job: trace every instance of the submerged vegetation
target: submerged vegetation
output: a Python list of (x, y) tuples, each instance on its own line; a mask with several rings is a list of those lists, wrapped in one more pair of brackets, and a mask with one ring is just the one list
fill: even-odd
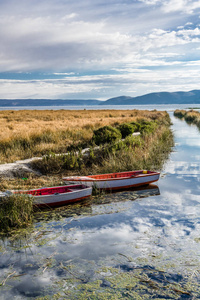
[(186, 122), (191, 124), (195, 124), (199, 129), (200, 127), (200, 112), (192, 110), (187, 111), (183, 110), (178, 110), (178, 109), (174, 111), (174, 116), (175, 116), (181, 119), (185, 119)]

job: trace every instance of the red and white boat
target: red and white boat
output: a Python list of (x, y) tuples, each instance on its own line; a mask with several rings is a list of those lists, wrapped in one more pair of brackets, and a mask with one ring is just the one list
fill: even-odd
[(41, 188), (28, 190), (15, 190), (7, 191), (3, 193), (2, 192), (3, 196), (8, 196), (14, 194), (27, 194), (34, 198), (33, 202), (33, 206), (34, 205), (41, 207), (52, 207), (64, 205), (71, 203), (73, 203), (84, 199), (91, 196), (92, 192), (92, 187), (88, 187), (82, 184), (78, 184), (74, 185), (75, 184), (71, 185)]
[(63, 180), (69, 183), (76, 183), (87, 185), (85, 186), (101, 189), (110, 190), (114, 190), (135, 187), (149, 184), (151, 183), (159, 180), (160, 173), (158, 172), (142, 170), (137, 170), (139, 171), (132, 171), (113, 173), (97, 175), (81, 176), (76, 176), (64, 177)]

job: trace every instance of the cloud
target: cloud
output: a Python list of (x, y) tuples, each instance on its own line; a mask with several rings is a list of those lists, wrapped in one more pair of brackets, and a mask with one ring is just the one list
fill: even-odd
[(171, 12), (175, 12), (179, 11), (184, 12), (188, 14), (192, 14), (195, 10), (200, 9), (200, 2), (197, 0), (198, 1), (184, 0), (168, 0), (170, 1), (165, 1), (164, 4), (163, 8), (165, 12), (169, 13)]
[(164, 12), (166, 13), (177, 12), (177, 11), (189, 14), (192, 14), (194, 11), (195, 10), (200, 8), (200, 4), (199, 0), (194, 1), (192, 0), (138, 0), (141, 2), (146, 4), (147, 5), (151, 5), (151, 6), (155, 5), (159, 5)]
[[(31, 95), (50, 97), (50, 90), (53, 98), (61, 95), (70, 96), (85, 95), (93, 97), (102, 93), (102, 98), (113, 96), (114, 91), (124, 92), (134, 90), (141, 94), (149, 91), (148, 85), (152, 85), (152, 76), (157, 79), (153, 83), (156, 90), (159, 85), (161, 89), (166, 86), (162, 74), (170, 74), (170, 78), (174, 76), (169, 72), (174, 72), (173, 66), (179, 69), (174, 73), (180, 73), (188, 69), (187, 74), (190, 75), (198, 65), (199, 58), (200, 34), (198, 16), (199, 1), (184, 0), (180, 1), (145, 0), (132, 2), (128, 1), (114, 0), (107, 2), (103, 0), (83, 2), (79, 0), (75, 2), (65, 1), (38, 1), (24, 0), (17, 4), (12, 0), (0, 3), (0, 66), (1, 78), (6, 80), (1, 82), (0, 97), (6, 97), (6, 87), (11, 87), (7, 92), (7, 97), (12, 97), (20, 95), (24, 97)], [(74, 80), (65, 79), (65, 83), (54, 80), (50, 82), (43, 78), (38, 81), (27, 81), (26, 72), (31, 72), (60, 76), (68, 76)], [(8, 82), (2, 75), (9, 72), (18, 72), (24, 73), (24, 80), (15, 82), (14, 78)], [(179, 90), (183, 87), (189, 89), (195, 85), (187, 81), (187, 86), (180, 83)], [(178, 86), (173, 84), (170, 89), (174, 89)], [(99, 75), (98, 81), (93, 75)], [(141, 85), (133, 86), (141, 81)], [(140, 73), (141, 67), (145, 72)], [(175, 14), (178, 10), (182, 14)], [(116, 70), (115, 77), (112, 70)], [(90, 77), (86, 80), (86, 73)], [(115, 91), (118, 83), (119, 89)], [(49, 91), (44, 92), (48, 86)], [(132, 79), (126, 74), (132, 75)], [(86, 87), (82, 85), (86, 81)], [(37, 92), (33, 93), (35, 87)], [(75, 74), (79, 74), (76, 79)]]

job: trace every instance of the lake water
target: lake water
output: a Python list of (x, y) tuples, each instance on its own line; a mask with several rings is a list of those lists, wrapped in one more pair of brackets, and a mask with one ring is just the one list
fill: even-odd
[(85, 110), (83, 109), (90, 110), (103, 110), (107, 109), (124, 110), (131, 110), (135, 109), (142, 110), (148, 109), (149, 110), (154, 110), (154, 109), (163, 111), (173, 111), (176, 109), (200, 108), (200, 105), (196, 104), (171, 104), (167, 105), (118, 105), (110, 105), (82, 106), (46, 106), (18, 107), (0, 107), (0, 110), (63, 110), (61, 109), (70, 110)]
[[(157, 183), (143, 189), (131, 190), (97, 196), (90, 200), (78, 204), (56, 209), (51, 212), (38, 213), (33, 227), (26, 233), (9, 238), (0, 239), (0, 299), (6, 300), (11, 299), (200, 299), (200, 131), (194, 126), (190, 126), (184, 121), (177, 119), (170, 113), (173, 124), (172, 128), (174, 132), (176, 145), (170, 157), (163, 168), (160, 179)], [(43, 298), (46, 294), (50, 298)]]

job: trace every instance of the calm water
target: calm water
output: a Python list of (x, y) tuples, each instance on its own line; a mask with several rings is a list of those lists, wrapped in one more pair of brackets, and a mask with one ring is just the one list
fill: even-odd
[(102, 106), (104, 105), (88, 106), (42, 106), (36, 107), (38, 106), (28, 107), (0, 107), (0, 110), (63, 110), (61, 109), (70, 110), (85, 110), (83, 109), (90, 110), (98, 110), (102, 109), (103, 110), (107, 109), (124, 110), (134, 110), (132, 109), (144, 110), (148, 109), (149, 110), (153, 110), (155, 109), (163, 111), (164, 110), (169, 111), (173, 111), (176, 109), (200, 108), (200, 105), (196, 104), (171, 104), (167, 105), (118, 105), (108, 105)]
[(176, 146), (162, 171), (161, 177), (158, 183), (142, 190), (132, 190), (98, 196), (90, 200), (78, 205), (69, 206), (55, 210), (51, 213), (46, 212), (38, 215), (33, 228), (23, 234), (7, 239), (1, 239), (0, 250), (0, 299), (42, 299), (45, 295), (49, 295), (51, 300), (56, 293), (59, 299), (78, 299), (81, 294), (83, 299), (200, 299), (200, 133), (197, 128), (177, 119), (170, 113), (173, 124)]

